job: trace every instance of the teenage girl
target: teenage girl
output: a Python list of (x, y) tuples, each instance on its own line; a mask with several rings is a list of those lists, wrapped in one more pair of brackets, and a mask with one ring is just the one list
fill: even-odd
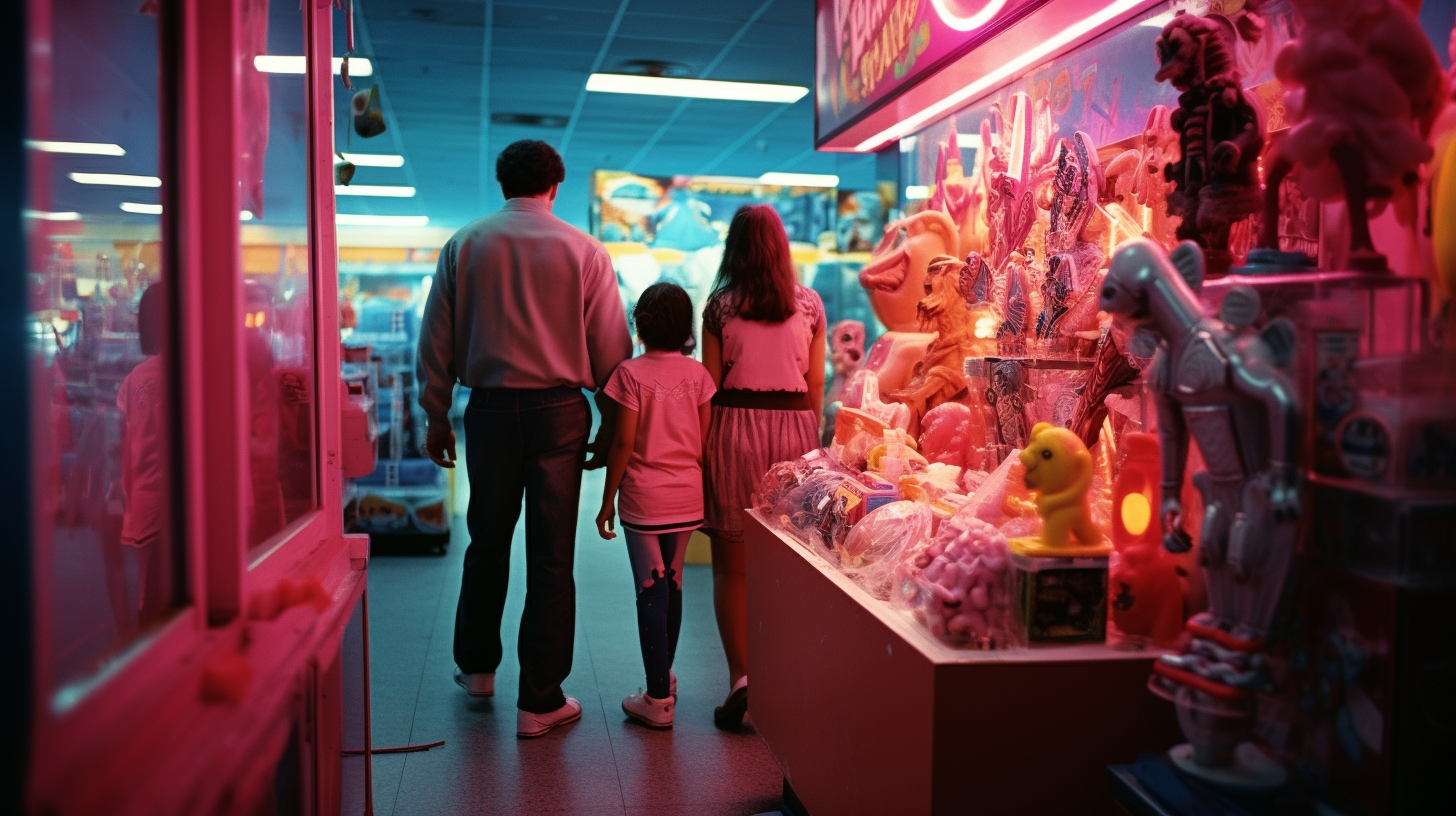
[(731, 220), (716, 286), (704, 309), (703, 361), (718, 388), (709, 435), (705, 473), (706, 515), (704, 530), (711, 539), (715, 611), (729, 670), (729, 695), (715, 711), (715, 723), (722, 728), (737, 728), (747, 710), (747, 625), (743, 551), (744, 513), (763, 476), (772, 463), (794, 459), (816, 448), (825, 377), (825, 313), (818, 294), (798, 284), (783, 223), (772, 205), (754, 205), (741, 208)]
[(617, 498), (637, 594), (636, 607), (647, 688), (622, 700), (624, 713), (651, 727), (670, 728), (674, 721), (675, 692), (671, 669), (681, 624), (682, 605), (681, 572), (688, 539), (703, 523), (702, 463), (715, 385), (703, 365), (681, 353), (693, 333), (693, 308), (688, 294), (678, 285), (663, 282), (649, 287), (639, 298), (633, 317), (637, 335), (646, 353), (617, 366), (603, 392), (618, 405), (616, 433), (608, 455), (604, 496), (596, 521), (599, 533), (607, 540), (616, 537), (612, 525)]

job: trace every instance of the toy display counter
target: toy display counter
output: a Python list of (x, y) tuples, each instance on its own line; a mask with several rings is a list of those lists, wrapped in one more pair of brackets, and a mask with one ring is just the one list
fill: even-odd
[(1146, 689), (1155, 652), (1120, 651), (1100, 644), (983, 651), (957, 650), (936, 640), (913, 619), (874, 598), (808, 549), (752, 516), (746, 533), (751, 716), (796, 796), (810, 814), (1049, 813), (1099, 813), (1111, 808), (1105, 768), (1180, 741), (1172, 709)]

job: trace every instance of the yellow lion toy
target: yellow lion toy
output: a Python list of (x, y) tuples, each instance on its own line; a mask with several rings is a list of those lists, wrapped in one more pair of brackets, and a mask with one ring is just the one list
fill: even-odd
[[(1028, 444), (1019, 457), (1025, 468), (1024, 481), (1027, 489), (1034, 492), (1036, 509), (1043, 522), (1040, 536), (1016, 539), (1011, 542), (1012, 548), (1023, 555), (1047, 557), (1094, 557), (1107, 555), (1112, 548), (1092, 519), (1088, 497), (1094, 470), (1092, 458), (1084, 443), (1072, 431), (1043, 422), (1033, 427)], [(1071, 544), (1072, 537), (1076, 538), (1079, 546)]]

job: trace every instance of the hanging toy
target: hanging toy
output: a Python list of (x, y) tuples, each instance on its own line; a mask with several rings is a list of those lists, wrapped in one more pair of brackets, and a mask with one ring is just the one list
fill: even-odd
[(378, 85), (373, 85), (366, 91), (360, 91), (353, 96), (351, 104), (354, 131), (363, 138), (371, 138), (384, 132), (386, 127), (382, 112)]

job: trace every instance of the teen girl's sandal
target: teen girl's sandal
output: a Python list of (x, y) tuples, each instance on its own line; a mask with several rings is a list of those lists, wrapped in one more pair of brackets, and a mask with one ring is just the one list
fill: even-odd
[(741, 726), (748, 707), (748, 695), (747, 680), (746, 676), (737, 681), (722, 705), (714, 709), (714, 724), (721, 729), (735, 729)]

